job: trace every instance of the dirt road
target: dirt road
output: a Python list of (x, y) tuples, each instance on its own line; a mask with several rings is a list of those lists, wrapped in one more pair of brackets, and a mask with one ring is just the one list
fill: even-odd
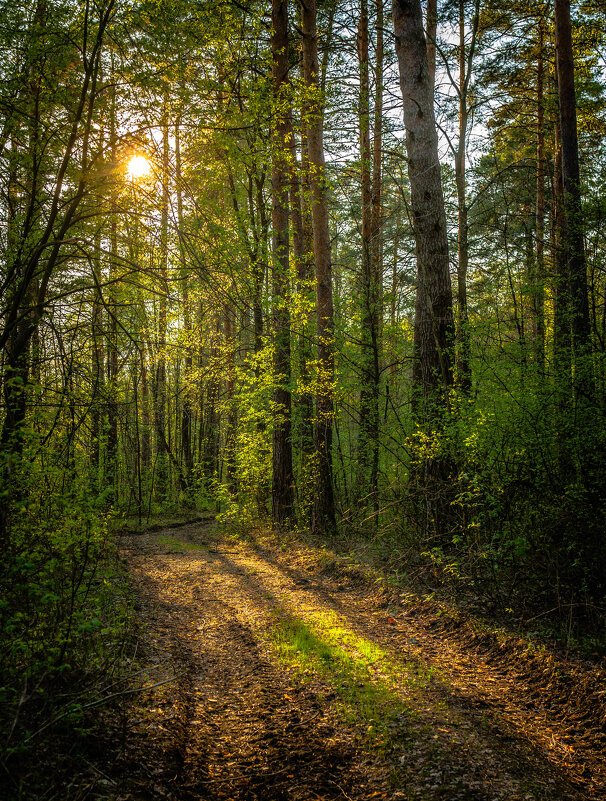
[[(606, 798), (606, 762), (602, 732), (572, 725), (555, 701), (537, 699), (522, 677), (494, 664), (428, 615), (397, 603), (353, 571), (327, 574), (317, 553), (283, 552), (214, 535), (210, 526), (196, 525), (123, 538), (123, 546), (145, 627), (146, 657), (151, 666), (150, 681), (159, 685), (140, 697), (125, 726), (124, 742), (114, 774), (119, 799), (304, 801), (315, 799), (393, 799), (467, 801), (557, 801)], [(175, 681), (159, 684), (174, 674)]]

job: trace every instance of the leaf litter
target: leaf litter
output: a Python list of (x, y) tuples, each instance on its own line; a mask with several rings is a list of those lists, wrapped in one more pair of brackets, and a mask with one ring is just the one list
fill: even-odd
[[(303, 801), (319, 799), (408, 799), (412, 801), (575, 801), (606, 798), (606, 754), (599, 710), (593, 702), (588, 713), (579, 698), (601, 690), (589, 686), (586, 674), (566, 673), (567, 692), (564, 696), (549, 654), (522, 658), (519, 652), (450, 619), (430, 604), (399, 595), (349, 569), (326, 571), (318, 555), (303, 546), (286, 550), (222, 537), (208, 524), (193, 524), (169, 534), (162, 529), (122, 539), (143, 626), (143, 653), (151, 669), (150, 684), (157, 683), (168, 672), (178, 677), (122, 704), (119, 722), (114, 710), (106, 713), (105, 786), (96, 786), (97, 796), (118, 801), (167, 798), (176, 801)], [(174, 549), (175, 536), (184, 546)]]

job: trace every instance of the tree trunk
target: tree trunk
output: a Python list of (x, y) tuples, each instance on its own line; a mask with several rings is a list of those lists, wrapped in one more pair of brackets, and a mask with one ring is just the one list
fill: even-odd
[[(107, 347), (108, 354), (107, 359), (107, 421), (106, 484), (110, 490), (109, 503), (115, 505), (118, 500), (118, 400), (117, 396), (118, 372), (118, 300), (116, 296), (117, 285), (118, 255), (116, 188), (112, 186), (110, 204), (110, 242), (109, 283), (107, 307), (109, 315), (109, 333)], [(117, 161), (117, 132), (115, 88), (112, 88), (110, 118), (110, 148), (112, 165)], [(112, 76), (116, 74), (112, 57)]]
[(238, 490), (236, 463), (236, 440), (237, 418), (235, 402), (235, 316), (233, 308), (229, 303), (224, 303), (224, 337), (227, 363), (226, 378), (227, 422), (225, 433), (225, 454), (224, 458), (227, 488), (232, 498), (236, 497)]
[(168, 492), (168, 463), (166, 441), (166, 403), (167, 399), (166, 376), (168, 264), (169, 164), (169, 124), (168, 95), (166, 89), (162, 121), (162, 187), (160, 225), (159, 274), (158, 346), (155, 385), (155, 394), (156, 462), (155, 497), (161, 504), (167, 500)]
[(272, 0), (272, 34), (271, 38), (274, 105), (272, 185), (273, 267), (274, 379), (274, 416), (272, 474), (272, 520), (278, 526), (287, 526), (293, 522), (294, 515), (293, 471), (292, 467), (290, 365), (291, 345), (290, 341), (289, 284), (289, 206), (288, 199), (290, 142), (293, 136), (288, 88), (288, 0)]
[(426, 17), (426, 26), (427, 54), (429, 77), (431, 92), (433, 97), (435, 90), (436, 53), (437, 17), (437, 0), (427, 0)]
[(468, 118), (467, 98), (469, 81), (467, 68), (468, 64), (465, 43), (465, 29), (464, 0), (459, 0), (459, 135), (457, 149), (455, 155), (455, 176), (457, 192), (458, 214), (458, 246), (457, 279), (458, 320), (457, 333), (457, 384), (464, 394), (470, 394), (472, 381), (471, 368), (471, 348), (467, 304), (467, 277), (469, 257), (468, 228), (468, 210), (466, 196), (466, 153)]
[(183, 210), (181, 162), (180, 127), (180, 116), (175, 125), (175, 181), (176, 185), (178, 237), (181, 273), (180, 280), (182, 292), (183, 321), (185, 342), (184, 347), (185, 353), (182, 398), (181, 431), (181, 445), (185, 469), (184, 473), (187, 484), (191, 485), (193, 466), (192, 437), (192, 387), (193, 351), (191, 316), (191, 308), (189, 292), (189, 275), (187, 269), (183, 227)]
[[(383, 32), (384, 21), (383, 0), (375, 0), (376, 20), (375, 73), (375, 97), (373, 143), (373, 166), (371, 192), (371, 224), (372, 307), (374, 311), (372, 328), (373, 380), (373, 393), (376, 399), (373, 409), (376, 416), (373, 426), (376, 432), (372, 456), (370, 479), (370, 487), (374, 497), (374, 512), (378, 513), (379, 507), (378, 489), (380, 432), (379, 404), (380, 386), (380, 370), (382, 353), (383, 301), (383, 249), (382, 218), (383, 98), (383, 85), (384, 55)], [(380, 521), (377, 513), (375, 520), (377, 527)]]
[(313, 358), (311, 343), (310, 323), (307, 304), (314, 278), (313, 267), (313, 238), (309, 205), (309, 197), (306, 135), (304, 129), (301, 138), (301, 155), (300, 176), (297, 161), (297, 146), (293, 136), (291, 151), (291, 213), (293, 233), (293, 254), (295, 259), (298, 291), (301, 296), (304, 310), (301, 317), (298, 339), (298, 362), (299, 376), (298, 399), (298, 440), (300, 451), (301, 469), (305, 466), (314, 449), (313, 426), (313, 397), (309, 388), (310, 378), (309, 365)]
[(545, 175), (544, 80), (545, 76), (544, 61), (544, 49), (545, 21), (543, 15), (544, 11), (541, 6), (538, 23), (537, 60), (537, 152), (536, 183), (535, 266), (531, 284), (532, 291), (533, 337), (535, 345), (535, 356), (540, 375), (544, 375), (545, 367), (545, 326), (544, 303), (545, 260), (544, 249), (545, 223)]
[(583, 235), (575, 89), (570, 4), (569, 0), (555, 0), (555, 26), (560, 130), (562, 159), (562, 182), (565, 229), (563, 233), (563, 257), (567, 263), (569, 281), (572, 339), (574, 363), (574, 384), (576, 398), (593, 396), (593, 381), (590, 360), (591, 356), (590, 325), (586, 270)]
[(556, 121), (554, 143), (553, 208), (553, 227), (552, 238), (553, 244), (554, 280), (553, 286), (554, 306), (553, 362), (556, 415), (556, 426), (558, 441), (558, 458), (561, 477), (566, 481), (569, 476), (572, 468), (569, 444), (571, 419), (570, 410), (572, 399), (572, 365), (571, 320), (568, 263), (565, 253), (565, 216), (563, 206), (562, 159), (559, 122)]
[(422, 421), (433, 421), (448, 403), (448, 393), (453, 383), (452, 354), (454, 327), (446, 223), (431, 86), (428, 72), (426, 47), (419, 0), (394, 0), (392, 8), (404, 111), (413, 225), (416, 247), (418, 279), (417, 283), (415, 341), (414, 400), (415, 412)]
[(365, 501), (370, 494), (374, 501), (376, 494), (378, 438), (379, 434), (378, 393), (379, 368), (377, 346), (378, 342), (377, 285), (376, 267), (373, 261), (374, 252), (373, 241), (373, 198), (371, 182), (370, 115), (369, 92), (369, 41), (367, 0), (361, 0), (361, 10), (357, 38), (357, 47), (360, 78), (359, 101), (359, 138), (360, 146), (362, 227), (361, 231), (362, 263), (360, 295), (361, 303), (361, 361), (360, 424), (358, 442), (358, 462), (357, 489), (359, 501)]
[(316, 270), (316, 299), (318, 350), (318, 391), (316, 401), (316, 416), (314, 437), (317, 462), (317, 477), (312, 527), (317, 532), (334, 530), (336, 524), (334, 500), (332, 466), (332, 439), (334, 408), (333, 394), (334, 372), (334, 330), (332, 284), (332, 273), (323, 141), (323, 101), (319, 94), (318, 77), (319, 73), (316, 18), (316, 0), (308, 0), (302, 4), (302, 40), (304, 80), (307, 92), (305, 115), (308, 128), (308, 152), (310, 164), (310, 179), (314, 249), (314, 258)]

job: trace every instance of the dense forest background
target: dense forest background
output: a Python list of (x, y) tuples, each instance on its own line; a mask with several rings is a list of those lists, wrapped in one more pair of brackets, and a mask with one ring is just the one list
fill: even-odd
[(12, 734), (20, 706), (52, 677), (105, 668), (116, 656), (127, 614), (110, 590), (111, 529), (124, 517), (142, 527), (162, 515), (209, 513), (238, 530), (264, 525), (363, 542), (390, 555), (392, 571), (434, 587), (447, 582), (484, 609), (517, 620), (542, 617), (565, 640), (582, 635), (594, 648), (603, 643), (606, 531), (606, 29), (603, 2), (443, 0), (422, 10), (415, 2), (372, 0), (294, 3), (88, 0), (4, 0), (0, 7), (0, 207), (1, 357), (0, 460), (3, 693)]

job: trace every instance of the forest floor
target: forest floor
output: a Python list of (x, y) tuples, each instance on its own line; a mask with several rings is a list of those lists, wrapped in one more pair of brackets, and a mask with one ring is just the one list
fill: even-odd
[(486, 634), (440, 612), (440, 608), (375, 581), (360, 568), (328, 558), (325, 551), (293, 542), (286, 550), (270, 540), (243, 540), (219, 534), (211, 524), (198, 523), (121, 537), (121, 553), (127, 562), (143, 627), (140, 659), (150, 690), (130, 696), (119, 713), (111, 709), (103, 712), (105, 766), (91, 766), (90, 783), (81, 797), (131, 801), (142, 799), (273, 801), (389, 799), (468, 801), (556, 801), (606, 798), (605, 671)]

